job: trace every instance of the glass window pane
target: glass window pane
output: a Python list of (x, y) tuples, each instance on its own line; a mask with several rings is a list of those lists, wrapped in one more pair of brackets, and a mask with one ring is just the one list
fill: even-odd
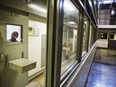
[(111, 33), (110, 36), (110, 40), (116, 40), (116, 33)]
[(89, 40), (88, 49), (92, 48), (91, 47), (92, 37), (92, 25), (90, 24), (89, 36)]
[[(2, 51), (3, 56), (7, 54), (9, 56), (6, 56), (8, 60), (10, 60), (11, 63), (8, 65), (14, 66), (9, 69), (7, 69), (5, 68), (3, 60), (1, 64), (1, 57), (0, 60), (0, 87), (45, 87), (45, 83), (46, 75), (45, 77), (46, 61), (46, 39), (47, 26), (46, 28), (47, 20), (47, 0), (10, 0), (2, 0), (0, 3), (1, 8), (0, 11), (0, 55)], [(9, 40), (7, 44), (6, 40)], [(6, 11), (6, 8), (10, 8), (8, 9)]]
[(71, 65), (75, 63), (76, 61), (77, 63), (76, 59), (76, 55), (77, 43), (77, 34), (78, 30), (79, 14), (79, 10), (74, 6), (70, 0), (64, 0), (64, 10), (63, 25), (63, 36), (62, 47), (63, 45), (62, 50), (62, 60), (61, 75), (67, 70), (71, 67)]
[(93, 26), (92, 24), (91, 33), (91, 47), (94, 43), (95, 35), (95, 31)]
[(87, 33), (86, 34), (87, 30), (87, 21), (86, 17), (84, 17), (83, 30), (83, 42), (82, 46), (83, 44), (82, 49), (82, 57), (86, 52), (86, 43), (87, 45), (86, 41)]

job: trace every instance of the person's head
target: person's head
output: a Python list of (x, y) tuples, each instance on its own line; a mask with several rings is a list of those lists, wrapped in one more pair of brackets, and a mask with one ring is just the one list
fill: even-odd
[(18, 32), (14, 31), (11, 36), (11, 40), (12, 42), (16, 42), (18, 40), (16, 40), (18, 36)]

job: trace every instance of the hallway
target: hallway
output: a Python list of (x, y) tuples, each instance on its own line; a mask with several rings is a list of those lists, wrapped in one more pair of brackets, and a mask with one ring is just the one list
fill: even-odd
[(103, 49), (97, 49), (92, 65), (88, 78), (87, 82), (85, 86), (86, 87), (116, 87), (116, 52), (115, 50)]

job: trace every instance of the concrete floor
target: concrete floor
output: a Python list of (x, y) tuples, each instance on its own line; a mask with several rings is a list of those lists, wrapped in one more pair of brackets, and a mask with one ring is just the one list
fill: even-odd
[(101, 49), (97, 49), (95, 57), (93, 61), (93, 62), (88, 78), (87, 82), (85, 86), (86, 87), (116, 87), (116, 52), (115, 50)]
[[(30, 85), (26, 87), (45, 87), (45, 73), (43, 73), (41, 74), (30, 81), (28, 85)], [(74, 55), (72, 56), (70, 57), (72, 58), (66, 59), (62, 65), (61, 70), (61, 74), (63, 74), (66, 70), (66, 69), (70, 67), (72, 63), (73, 64), (75, 62), (76, 62), (74, 58), (72, 57), (74, 56), (76, 55)], [(29, 86), (32, 84), (33, 85), (34, 82), (35, 86)]]
[(34, 86), (28, 86), (31, 87), (45, 87), (45, 73), (43, 73), (41, 74), (35, 78), (30, 81), (29, 84), (33, 83), (33, 82), (37, 84)]

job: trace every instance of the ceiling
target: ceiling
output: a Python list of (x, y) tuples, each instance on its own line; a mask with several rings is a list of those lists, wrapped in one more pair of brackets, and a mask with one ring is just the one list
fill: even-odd
[(0, 4), (5, 6), (17, 9), (23, 11), (31, 13), (37, 15), (44, 17), (46, 17), (47, 13), (46, 14), (41, 12), (38, 10), (33, 9), (28, 6), (30, 3), (36, 4), (36, 5), (41, 7), (42, 8), (47, 10), (47, 0), (0, 0)]
[(112, 25), (115, 25), (116, 23), (116, 0), (96, 0), (98, 3), (98, 13), (99, 23), (98, 24)]
[[(106, 0), (101, 0), (103, 1), (99, 1), (100, 5), (100, 9), (106, 9), (115, 8), (116, 10), (116, 1), (112, 0), (114, 1)], [(108, 2), (103, 2), (106, 1)]]

